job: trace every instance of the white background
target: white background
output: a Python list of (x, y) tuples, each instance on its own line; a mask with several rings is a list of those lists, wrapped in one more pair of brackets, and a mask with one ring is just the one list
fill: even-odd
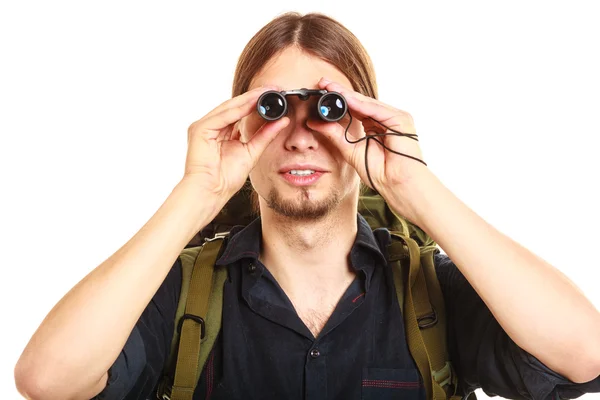
[[(0, 360), (0, 383), (3, 398), (20, 398), (14, 387), (13, 368), (27, 341), (54, 304), (77, 282), (120, 247), (154, 214), (183, 174), (188, 126), (229, 97), (236, 59), (251, 36), (277, 14), (289, 10), (326, 12), (347, 26), (363, 42), (375, 64), (382, 101), (413, 114), (426, 162), (447, 186), (482, 217), (569, 275), (598, 308), (600, 301), (597, 277), (600, 264), (595, 253), (600, 237), (597, 139), (600, 132), (599, 15), (593, 2), (534, 3), (530, 2), (465, 3), (393, 2), (285, 2), (250, 2), (237, 5), (225, 2), (107, 2), (23, 1), (0, 4), (0, 171), (1, 177), (0, 244), (4, 276), (1, 292), (3, 348)], [(588, 394), (585, 399), (600, 398), (599, 394)]]

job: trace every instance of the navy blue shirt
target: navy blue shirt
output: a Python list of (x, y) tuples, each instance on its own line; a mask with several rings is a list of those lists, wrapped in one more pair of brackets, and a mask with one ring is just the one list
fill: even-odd
[[(298, 316), (291, 302), (269, 271), (258, 259), (261, 242), (261, 223), (259, 217), (246, 227), (235, 227), (217, 264), (227, 266), (229, 277), (224, 287), (222, 328), (201, 376), (193, 399), (377, 399), (396, 398), (425, 400), (425, 391), (418, 371), (407, 346), (402, 315), (397, 300), (390, 267), (386, 262), (390, 235), (386, 229), (372, 230), (362, 216), (357, 215), (358, 232), (349, 256), (351, 265), (357, 273), (356, 279), (348, 288), (316, 339)], [(449, 353), (460, 380), (459, 393), (466, 394), (480, 387), (488, 394), (511, 398), (556, 399), (558, 394), (564, 398), (575, 398), (587, 392), (600, 392), (600, 378), (585, 384), (576, 384), (545, 367), (540, 361), (517, 346), (503, 330), (464, 276), (446, 255), (439, 253), (435, 255), (436, 269), (446, 303)], [(108, 385), (96, 399), (154, 399), (156, 387), (168, 356), (181, 283), (181, 265), (178, 259), (138, 321), (121, 353), (109, 371)]]

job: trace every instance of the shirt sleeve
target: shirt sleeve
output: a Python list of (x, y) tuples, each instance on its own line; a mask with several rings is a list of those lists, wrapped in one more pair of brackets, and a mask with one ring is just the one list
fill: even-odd
[(533, 356), (515, 344), (499, 324), (487, 306), (460, 271), (447, 255), (439, 253), (435, 257), (436, 269), (446, 304), (448, 339), (448, 350), (454, 367), (459, 378), (459, 390), (463, 395), (480, 388), (489, 396), (497, 395), (505, 398), (530, 399), (544, 399), (577, 398), (585, 393), (600, 392), (600, 377), (586, 383), (577, 384), (550, 369)]
[(174, 323), (181, 285), (181, 263), (179, 257), (138, 320), (118, 357), (108, 371), (108, 382), (103, 391), (93, 398), (93, 400), (122, 400), (151, 398), (151, 394), (158, 382), (169, 354), (173, 335)]

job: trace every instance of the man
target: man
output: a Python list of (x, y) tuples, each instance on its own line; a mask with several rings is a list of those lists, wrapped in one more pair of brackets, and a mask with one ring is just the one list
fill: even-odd
[[(189, 240), (212, 220), (249, 176), (259, 199), (260, 217), (247, 227), (235, 229), (218, 263), (228, 267), (229, 278), (224, 285), (223, 326), (193, 398), (425, 398), (424, 390), (404, 337), (404, 327), (383, 250), (390, 239), (386, 231), (372, 232), (357, 211), (360, 182), (371, 182), (394, 211), (424, 229), (449, 255), (435, 258), (447, 306), (450, 351), (465, 394), (477, 387), (505, 397), (538, 399), (600, 391), (600, 320), (599, 312), (563, 274), (486, 223), (450, 192), (424, 164), (372, 144), (366, 153), (366, 141), (350, 144), (344, 136), (345, 123), (329, 123), (313, 118), (314, 102), (290, 99), (289, 116), (266, 124), (255, 111), (258, 97), (268, 89), (318, 88), (343, 93), (356, 120), (348, 131), (353, 141), (377, 131), (370, 117), (404, 133), (416, 133), (410, 115), (351, 89), (360, 86), (350, 72), (342, 73), (341, 64), (328, 61), (303, 45), (312, 32), (333, 35), (348, 58), (367, 66), (365, 59), (347, 50), (352, 39), (332, 20), (315, 16), (286, 15), (265, 27), (251, 42), (236, 73), (239, 93), (189, 127), (185, 176), (157, 212), (130, 241), (82, 280), (53, 309), (28, 344), (15, 370), (19, 391), (32, 399), (114, 399), (151, 397), (168, 355), (182, 274), (177, 256)], [(383, 137), (386, 147), (417, 159), (423, 159), (417, 141), (396, 136)], [(292, 42), (271, 53), (264, 51), (271, 37)], [(253, 60), (260, 60), (252, 74), (244, 66)], [(370, 179), (364, 164), (367, 156)]]

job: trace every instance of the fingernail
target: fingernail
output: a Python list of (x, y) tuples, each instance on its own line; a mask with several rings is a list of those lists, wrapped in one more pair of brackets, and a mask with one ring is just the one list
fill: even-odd
[(322, 79), (321, 77), (321, 82), (325, 84), (326, 85), (331, 83), (331, 80), (328, 79), (324, 77)]

